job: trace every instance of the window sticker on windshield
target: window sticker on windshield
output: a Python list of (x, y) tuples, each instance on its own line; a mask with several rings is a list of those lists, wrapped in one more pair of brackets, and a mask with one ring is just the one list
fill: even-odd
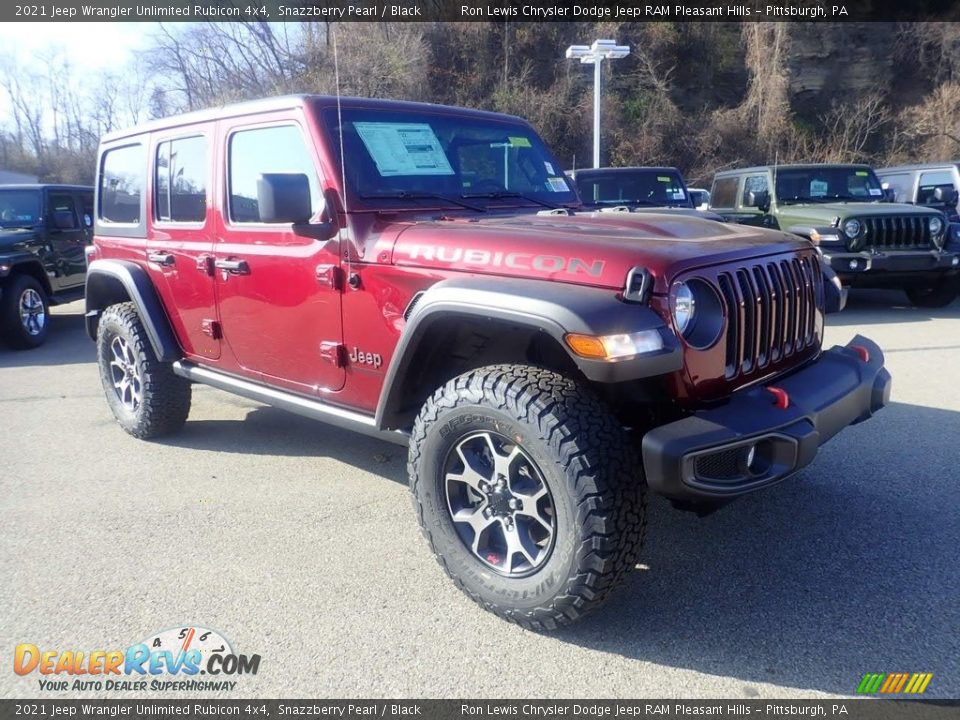
[(544, 166), (549, 176), (550, 175), (555, 175), (555, 172), (553, 167), (551, 163), (546, 161), (544, 161)]
[(856, 171), (856, 175), (860, 177), (868, 177), (869, 173), (866, 171)]
[(429, 124), (420, 123), (353, 122), (355, 127), (371, 157), (374, 161), (381, 176), (385, 177), (401, 175), (453, 175), (454, 172), (441, 146), (438, 138)]
[(515, 147), (531, 147), (530, 141), (527, 137), (519, 136), (509, 136), (508, 139), (511, 145)]
[(554, 192), (567, 192), (569, 188), (565, 180), (560, 177), (552, 177), (547, 180), (548, 189)]
[(878, 188), (869, 188), (869, 194), (872, 196), (882, 196), (882, 190)]
[(821, 197), (826, 195), (829, 187), (826, 181), (811, 180), (810, 185), (810, 197)]
[(658, 181), (666, 183), (670, 183), (672, 182), (672, 178), (668, 176), (658, 176)]

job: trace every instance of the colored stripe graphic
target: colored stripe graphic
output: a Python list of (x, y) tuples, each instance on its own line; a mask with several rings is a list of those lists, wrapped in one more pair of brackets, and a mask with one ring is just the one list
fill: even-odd
[(856, 690), (856, 694), (874, 694), (878, 693), (887, 694), (922, 694), (932, 680), (933, 674), (929, 673), (867, 673), (863, 677)]

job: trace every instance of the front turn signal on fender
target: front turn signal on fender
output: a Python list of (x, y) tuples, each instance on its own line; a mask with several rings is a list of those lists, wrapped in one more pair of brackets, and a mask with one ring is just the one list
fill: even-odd
[(606, 360), (618, 360), (645, 353), (655, 352), (664, 349), (663, 338), (658, 330), (646, 330), (635, 333), (627, 333), (602, 336), (595, 336), (571, 333), (565, 336), (565, 341), (572, 351), (578, 356), (589, 359)]

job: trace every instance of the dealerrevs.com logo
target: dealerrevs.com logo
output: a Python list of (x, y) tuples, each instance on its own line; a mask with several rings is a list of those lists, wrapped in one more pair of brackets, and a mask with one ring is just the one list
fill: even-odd
[(64, 650), (42, 648), (32, 643), (17, 644), (14, 653), (14, 672), (23, 677), (39, 675), (37, 679), (41, 691), (117, 690), (122, 691), (233, 691), (239, 682), (232, 677), (257, 674), (261, 658), (259, 654), (246, 655), (234, 652), (231, 643), (216, 631), (197, 626), (184, 626), (159, 632), (124, 649)]

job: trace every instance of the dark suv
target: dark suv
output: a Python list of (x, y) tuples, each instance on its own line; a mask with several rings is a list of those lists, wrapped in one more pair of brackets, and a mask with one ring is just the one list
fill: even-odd
[(829, 165), (820, 164), (753, 167), (716, 173), (712, 189), (711, 208), (737, 222), (785, 230), (810, 240), (819, 247), (825, 260), (846, 284), (857, 287), (890, 287), (903, 289), (913, 304), (922, 307), (942, 307), (952, 302), (960, 291), (960, 225), (951, 225), (943, 211), (930, 207), (891, 203), (874, 171), (866, 165)]
[(605, 212), (662, 212), (722, 221), (723, 217), (715, 213), (698, 210), (679, 170), (672, 167), (608, 167), (572, 171), (566, 174), (574, 181), (585, 208)]
[(812, 462), (820, 445), (851, 424), (865, 420), (888, 402), (890, 380), (880, 348), (862, 336), (843, 347), (821, 348), (825, 312), (840, 307), (840, 286), (808, 241), (783, 233), (681, 216), (578, 212), (578, 197), (534, 129), (521, 118), (474, 110), (367, 99), (297, 96), (254, 102), (171, 118), (103, 137), (99, 153), (95, 253), (87, 279), (87, 320), (108, 404), (124, 431), (143, 439), (181, 430), (188, 416), (192, 383), (201, 383), (408, 446), (410, 486), (422, 532), (445, 570), (470, 597), (500, 616), (535, 629), (571, 622), (602, 600), (636, 562), (645, 523), (647, 485), (684, 507), (707, 508), (775, 484)]
[(49, 305), (77, 300), (83, 296), (86, 269), (85, 248), (92, 240), (93, 187), (67, 185), (0, 185), (0, 327), (3, 339), (16, 348), (34, 348), (47, 338)]

